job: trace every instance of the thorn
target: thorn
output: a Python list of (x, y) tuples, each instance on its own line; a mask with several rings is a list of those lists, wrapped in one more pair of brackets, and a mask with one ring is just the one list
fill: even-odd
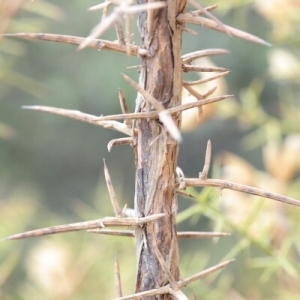
[(121, 74), (126, 81), (138, 92), (144, 97), (146, 101), (147, 101), (152, 105), (153, 105), (158, 112), (164, 110), (164, 106), (151, 95), (138, 84), (133, 80), (131, 78), (124, 74)]
[(130, 44), (132, 35), (131, 34), (132, 20), (132, 16), (128, 14), (126, 16), (126, 41), (129, 45)]
[[(96, 124), (103, 126), (102, 124), (109, 121), (116, 120), (121, 120), (132, 119), (130, 120), (139, 119), (157, 119), (158, 117), (158, 112), (156, 111), (152, 111), (148, 112), (136, 113), (125, 114), (121, 114), (105, 116), (97, 117), (94, 118), (92, 123), (98, 125)], [(220, 101), (233, 97), (233, 95), (225, 95), (221, 96), (208, 99), (204, 99), (200, 101), (187, 103), (179, 105), (178, 106), (166, 109), (171, 115), (175, 114), (182, 111), (190, 109), (196, 107), (201, 106)], [(128, 135), (133, 136), (132, 132), (129, 134), (125, 133)], [(116, 122), (116, 123), (121, 124), (121, 123)], [(128, 129), (127, 126), (126, 129)]]
[[(177, 20), (178, 22), (195, 24), (199, 25), (225, 33), (226, 33), (226, 31), (218, 25), (218, 23), (212, 20), (205, 18), (197, 16), (194, 16), (190, 13), (182, 13), (177, 16)], [(272, 45), (264, 40), (253, 35), (238, 29), (225, 25), (224, 25), (229, 32), (234, 36), (256, 43), (271, 47)]]
[(123, 133), (129, 136), (132, 136), (132, 130), (122, 123), (114, 121), (112, 121), (110, 117), (106, 118), (106, 120), (101, 120), (101, 117), (96, 116), (80, 112), (80, 111), (64, 109), (52, 107), (42, 106), (22, 106), (23, 109), (27, 109), (32, 110), (45, 112), (50, 113), (56, 115), (58, 115), (72, 119), (78, 120), (84, 122), (89, 123), (106, 128), (112, 129)]
[(220, 67), (205, 67), (197, 65), (193, 65), (183, 64), (182, 67), (183, 72), (192, 72), (190, 71), (197, 72), (224, 72), (229, 71), (228, 69)]
[(230, 233), (218, 232), (178, 232), (177, 235), (178, 238), (208, 238), (225, 237), (231, 235)]
[(295, 206), (300, 207), (300, 201), (290, 197), (284, 196), (283, 195), (271, 192), (268, 192), (264, 190), (253, 187), (224, 180), (216, 179), (210, 179), (202, 180), (198, 178), (185, 178), (185, 182), (186, 186), (193, 186), (191, 187), (199, 186), (203, 187), (205, 186), (216, 187), (220, 189), (221, 192), (224, 189), (228, 189), (237, 191), (258, 196), (270, 199)]
[(106, 17), (107, 17), (110, 5), (111, 5), (111, 1), (108, 0), (104, 0), (109, 3), (106, 7), (104, 7), (101, 20), (103, 22)]
[[(205, 7), (205, 10), (209, 12), (217, 8), (217, 5), (210, 5), (212, 6)], [(201, 15), (203, 14), (203, 10), (199, 9), (200, 10), (194, 10), (190, 13), (192, 13), (196, 15)]]
[(183, 63), (186, 64), (190, 64), (192, 61), (202, 57), (218, 55), (228, 54), (230, 53), (228, 50), (224, 49), (206, 49), (204, 50), (200, 50), (189, 53), (182, 56), (181, 57)]
[(152, 244), (156, 257), (158, 260), (161, 266), (167, 277), (171, 287), (176, 291), (180, 289), (179, 288), (178, 284), (174, 278), (168, 266), (159, 249), (156, 242), (156, 239), (152, 239)]
[(142, 65), (135, 65), (137, 66), (131, 66), (125, 68), (128, 70), (137, 69), (141, 69)]
[(159, 213), (161, 214), (156, 214), (145, 217), (138, 218), (136, 217), (130, 218), (125, 218), (107, 217), (100, 219), (83, 222), (74, 223), (55, 226), (34, 230), (12, 235), (3, 240), (13, 240), (29, 238), (33, 237), (37, 237), (45, 235), (56, 234), (70, 232), (85, 230), (95, 229), (100, 227), (102, 228), (108, 226), (140, 226), (146, 223), (154, 221), (167, 215), (163, 213)]
[(185, 294), (180, 290), (175, 290), (172, 288), (170, 288), (169, 293), (172, 297), (170, 297), (174, 300), (189, 300)]
[(179, 195), (183, 196), (184, 197), (194, 199), (198, 199), (196, 197), (191, 194), (184, 192), (180, 190), (176, 190), (176, 194)]
[(235, 260), (233, 259), (234, 260), (229, 260), (214, 266), (205, 270), (194, 275), (179, 281), (179, 287), (187, 286), (189, 284), (195, 281), (205, 277), (211, 274), (212, 273), (224, 268)]
[[(120, 104), (122, 113), (125, 114), (129, 114), (130, 112), (128, 107), (127, 102), (121, 89), (120, 88), (118, 92)], [(124, 120), (124, 122), (128, 128), (132, 128), (132, 121), (130, 120)]]
[(217, 86), (214, 86), (210, 89), (203, 95), (204, 99), (205, 99), (215, 92), (217, 88)]
[(177, 24), (178, 28), (182, 29), (181, 30), (193, 35), (197, 35), (199, 34), (195, 31), (182, 25), (178, 24), (178, 26)]
[(216, 97), (208, 99), (199, 100), (199, 101), (182, 104), (177, 106), (178, 107), (170, 108), (169, 110), (171, 114), (172, 114), (186, 110), (192, 108), (209, 104), (211, 103), (220, 101), (233, 97), (233, 95), (223, 95), (225, 96)]
[(231, 34), (230, 32), (222, 22), (212, 14), (204, 8), (198, 3), (194, 0), (188, 0), (189, 2), (197, 8), (202, 11), (203, 15), (204, 14), (213, 21), (215, 21), (220, 28), (228, 35), (231, 36)]
[(191, 86), (198, 85), (209, 82), (224, 76), (228, 75), (231, 72), (229, 71), (225, 71), (227, 72), (223, 72), (207, 78), (205, 78), (198, 80), (190, 82), (183, 81), (183, 85), (186, 86)]
[(182, 138), (179, 130), (171, 116), (168, 109), (167, 111), (162, 104), (153, 97), (150, 93), (145, 90), (140, 86), (133, 80), (131, 78), (124, 74), (122, 74), (123, 78), (144, 97), (144, 99), (154, 106), (158, 113), (160, 121), (162, 122), (167, 130), (170, 134), (177, 142), (181, 142)]
[[(197, 101), (204, 100), (205, 98), (205, 97), (196, 91), (196, 90), (189, 86), (187, 86), (183, 84), (183, 86), (189, 93), (195, 97)], [(198, 122), (200, 122), (202, 112), (203, 112), (202, 110), (202, 106), (198, 106), (198, 112), (197, 119), (198, 117)]]
[(199, 178), (203, 180), (207, 179), (207, 176), (210, 168), (211, 156), (211, 142), (212, 141), (208, 140), (207, 145), (205, 157), (205, 161), (204, 165), (203, 170), (199, 175)]
[(179, 190), (183, 190), (187, 187), (185, 187), (184, 174), (181, 168), (177, 166), (176, 169), (176, 178), (179, 183), (178, 191)]
[[(197, 239), (198, 238), (210, 238), (225, 237), (231, 235), (230, 233), (220, 232), (177, 232), (177, 237), (180, 239), (193, 238)], [(104, 229), (100, 229), (98, 228), (96, 229), (87, 230), (87, 232), (98, 234), (107, 235), (117, 236), (128, 237), (134, 237), (136, 233), (132, 230), (120, 230)]]
[(104, 9), (111, 5), (111, 1), (106, 1), (106, 2), (93, 6), (89, 8), (88, 7), (88, 11), (93, 11), (97, 10)]
[(118, 203), (118, 202), (113, 186), (109, 172), (104, 159), (103, 158), (104, 164), (104, 173), (107, 186), (109, 192), (110, 198), (113, 208), (115, 215), (118, 218), (122, 218), (122, 212)]
[[(122, 28), (120, 22), (117, 20), (116, 19), (115, 26), (118, 42), (119, 44), (123, 45), (127, 44), (126, 43), (124, 39), (124, 36)], [(129, 40), (128, 42), (130, 42)]]
[(129, 237), (133, 237), (135, 236), (134, 231), (130, 230), (117, 230), (105, 229), (101, 229), (97, 228), (99, 229), (92, 229), (87, 231), (87, 232), (99, 234), (108, 235), (116, 236)]
[(204, 96), (191, 87), (187, 85), (182, 84), (184, 85), (183, 86), (189, 93), (190, 94), (194, 96), (199, 102), (199, 100), (203, 100), (205, 99)]
[(81, 50), (88, 46), (92, 41), (103, 34), (107, 29), (113, 25), (119, 16), (120, 15), (116, 13), (112, 13), (101, 22), (96, 25), (92, 30), (89, 36), (79, 45), (78, 50)]
[(130, 138), (124, 138), (114, 139), (109, 142), (107, 146), (108, 150), (108, 152), (110, 152), (113, 146), (126, 145), (133, 145), (133, 138), (129, 137)]
[(119, 263), (117, 255), (115, 255), (114, 264), (114, 268), (115, 284), (116, 296), (118, 297), (122, 297), (122, 292), (121, 283), (120, 274)]

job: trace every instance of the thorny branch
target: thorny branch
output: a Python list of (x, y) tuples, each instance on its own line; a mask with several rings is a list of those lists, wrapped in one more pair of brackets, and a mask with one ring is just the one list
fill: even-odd
[[(159, 10), (168, 6), (167, 14), (169, 30), (172, 34), (172, 43), (177, 55), (181, 50), (180, 40), (174, 33), (178, 29), (196, 33), (186, 28), (186, 24), (196, 24), (242, 38), (252, 42), (270, 46), (267, 42), (250, 34), (223, 24), (209, 12), (217, 7), (215, 6), (203, 8), (194, 0), (188, 1), (198, 9), (189, 13), (183, 13), (187, 1), (152, 1), (138, 5), (133, 5), (133, 0), (107, 0), (103, 3), (90, 8), (90, 10), (103, 9), (102, 21), (95, 27), (87, 38), (39, 33), (26, 33), (6, 34), (2, 36), (41, 40), (78, 45), (80, 50), (85, 47), (90, 47), (98, 50), (105, 49), (143, 58), (147, 58), (154, 54), (149, 52), (152, 40), (155, 36), (155, 27), (158, 20)], [(178, 101), (174, 107), (166, 107), (145, 88), (125, 75), (122, 75), (155, 110), (130, 113), (123, 95), (119, 90), (119, 96), (122, 114), (99, 117), (72, 110), (40, 106), (24, 106), (23, 108), (56, 114), (120, 131), (130, 137), (113, 140), (108, 144), (109, 152), (113, 145), (134, 144), (134, 138), (137, 132), (137, 127), (133, 121), (160, 119), (176, 142), (181, 140), (181, 134), (172, 118), (176, 114), (194, 107), (200, 108), (204, 105), (229, 98), (230, 95), (206, 99), (216, 88), (211, 89), (203, 96), (191, 87), (216, 79), (229, 73), (225, 68), (191, 65), (192, 61), (201, 57), (229, 53), (223, 49), (207, 49), (186, 54), (178, 57), (178, 61), (174, 61), (174, 70), (186, 72), (222, 72), (211, 77), (190, 82), (186, 82), (174, 71), (173, 94), (179, 95), (183, 87), (197, 98), (197, 102), (180, 105)], [(137, 237), (138, 230), (116, 230), (102, 229), (107, 226), (122, 226), (138, 228), (145, 224), (171, 217), (164, 213), (158, 213), (143, 217), (124, 217), (117, 200), (106, 165), (105, 166), (105, 176), (111, 200), (116, 217), (110, 217), (89, 221), (56, 226), (35, 230), (9, 236), (4, 240), (12, 240), (51, 234), (84, 230), (94, 233), (120, 236)], [(122, 297), (119, 267), (117, 257), (115, 261), (115, 267), (117, 300), (137, 299), (165, 294), (172, 295), (173, 299), (183, 300), (188, 298), (180, 291), (180, 288), (223, 268), (233, 261), (227, 261), (182, 280), (176, 281), (170, 270), (169, 264), (161, 254), (155, 239), (151, 245), (169, 283), (165, 286)], [(274, 193), (268, 192), (252, 187), (223, 180), (207, 178), (210, 166), (211, 152), (211, 145), (209, 140), (207, 147), (206, 156), (203, 171), (199, 174), (199, 178), (179, 178), (184, 181), (182, 186), (211, 186), (223, 189), (230, 189), (272, 199), (300, 207), (300, 201)], [(131, 14), (142, 11), (147, 12), (147, 23), (148, 37), (146, 37), (146, 47), (140, 47), (130, 44), (131, 27)], [(201, 238), (225, 236), (229, 233), (175, 232), (174, 236), (180, 238)], [(116, 27), (118, 42), (95, 39), (113, 25)], [(119, 20), (123, 14), (126, 18), (126, 41)], [(108, 10), (111, 5), (115, 5), (112, 12), (108, 16)], [(114, 120), (125, 120), (124, 124)], [(209, 18), (199, 17), (203, 14)], [(148, 251), (146, 243), (143, 248)], [(181, 191), (174, 191), (174, 193), (181, 193)], [(168, 153), (165, 148), (163, 153)], [(177, 182), (175, 188), (179, 187)]]

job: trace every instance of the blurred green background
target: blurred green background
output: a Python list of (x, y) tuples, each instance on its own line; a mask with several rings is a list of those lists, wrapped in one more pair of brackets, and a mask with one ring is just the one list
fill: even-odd
[[(120, 203), (132, 207), (134, 194), (134, 158), (132, 149), (128, 146), (115, 147), (108, 153), (107, 144), (112, 138), (123, 137), (119, 133), (57, 116), (22, 110), (21, 105), (43, 105), (77, 110), (95, 115), (119, 113), (118, 88), (122, 89), (133, 112), (136, 93), (121, 77), (122, 72), (137, 80), (138, 73), (125, 67), (139, 64), (139, 59), (116, 53), (88, 49), (78, 52), (74, 46), (46, 42), (1, 38), (0, 43), (0, 238), (27, 230), (59, 224), (95, 219), (113, 214), (103, 175), (103, 158), (105, 158)], [(210, 177), (228, 179), (300, 199), (300, 79), (300, 34), (300, 1), (284, 0), (260, 1), (231, 1), (215, 1), (218, 6), (214, 13), (224, 23), (256, 35), (272, 43), (273, 47), (269, 48), (232, 37), (201, 27), (187, 26), (198, 32), (197, 37), (184, 32), (183, 53), (209, 48), (224, 48), (230, 51), (229, 55), (211, 58), (215, 64), (230, 69), (231, 73), (220, 84), (218, 93), (235, 94), (234, 98), (213, 107), (205, 122), (184, 133), (178, 163), (186, 177), (197, 177), (202, 168), (207, 139), (211, 139), (213, 150), (213, 164)], [(188, 191), (197, 197), (191, 200), (179, 197), (178, 226), (180, 230), (225, 231), (233, 233), (229, 238), (180, 241), (181, 275), (186, 277), (226, 259), (236, 258), (235, 262), (225, 270), (193, 284), (184, 290), (190, 299), (195, 295), (200, 299), (300, 299), (300, 242), (299, 209), (246, 195), (206, 188)], [(0, 299), (109, 299), (114, 297), (113, 262), (116, 252), (119, 256), (123, 291), (125, 295), (133, 292), (135, 281), (135, 249), (133, 239), (102, 236), (78, 232), (69, 234), (17, 241), (8, 241), (0, 243)], [(0, 2), (0, 32), (44, 32), (73, 35), (85, 37), (100, 20), (101, 12), (86, 12), (95, 1), (26, 1), (1, 1)], [(115, 31), (110, 30), (100, 38), (116, 40)], [(133, 21), (134, 41), (138, 44), (138, 34)], [(201, 1), (201, 6), (212, 5), (211, 1)], [(195, 79), (197, 75), (185, 75), (184, 79)]]

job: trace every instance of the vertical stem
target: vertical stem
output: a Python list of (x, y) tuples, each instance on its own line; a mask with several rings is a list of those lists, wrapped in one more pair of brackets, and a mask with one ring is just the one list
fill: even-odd
[[(136, 286), (136, 292), (140, 292), (166, 285), (171, 281), (170, 276), (175, 280), (179, 279), (178, 263), (179, 259), (176, 229), (176, 221), (177, 203), (175, 187), (177, 159), (178, 155), (178, 143), (170, 137), (158, 120), (139, 119), (135, 123), (136, 132), (135, 140), (136, 189), (135, 194), (135, 210), (138, 216), (145, 216), (157, 213), (167, 213), (166, 217), (154, 222), (149, 223), (143, 227), (136, 229), (136, 240), (138, 264), (138, 270)], [(176, 26), (176, 15), (185, 8), (186, 0), (165, 0), (169, 6), (153, 11), (149, 14), (143, 11), (139, 17), (139, 27), (142, 47), (148, 50), (149, 56), (142, 59), (142, 67), (140, 73), (139, 84), (166, 107), (173, 107), (181, 103), (181, 31)], [(136, 111), (146, 112), (152, 109), (139, 93), (136, 102)], [(165, 272), (157, 257), (157, 250), (162, 255), (169, 272)], [(169, 295), (148, 297), (147, 300), (154, 299), (171, 299)], [(180, 126), (180, 114), (175, 119), (176, 125)], [(138, 3), (146, 3), (148, 0), (139, 0)]]

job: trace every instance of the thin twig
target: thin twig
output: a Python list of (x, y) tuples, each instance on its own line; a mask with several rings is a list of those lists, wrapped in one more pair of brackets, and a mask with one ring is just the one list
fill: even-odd
[[(191, 13), (182, 13), (178, 15), (177, 20), (178, 22), (195, 24), (204, 26), (205, 27), (219, 31), (224, 33), (225, 31), (223, 28), (219, 27), (219, 25), (214, 21), (207, 18), (199, 17), (200, 16), (195, 16)], [(271, 44), (262, 39), (257, 37), (253, 35), (237, 29), (226, 25), (224, 25), (226, 28), (232, 35), (249, 41), (267, 46), (271, 46)]]
[(289, 204), (300, 207), (300, 201), (293, 198), (292, 198), (275, 193), (271, 192), (264, 191), (264, 190), (245, 185), (232, 182), (224, 180), (216, 179), (207, 179), (203, 180), (198, 178), (185, 178), (184, 181), (185, 179), (186, 186), (194, 186), (192, 187), (199, 186), (203, 187), (206, 186), (213, 187), (217, 187), (221, 189), (228, 189), (237, 191), (262, 197), (270, 199)]
[(118, 297), (122, 297), (122, 293), (121, 282), (120, 274), (119, 263), (117, 255), (115, 255), (114, 264), (114, 268), (115, 284), (116, 296)]
[(109, 193), (110, 198), (113, 208), (114, 212), (116, 217), (120, 218), (123, 217), (122, 212), (119, 205), (114, 189), (109, 172), (104, 159), (103, 158), (104, 166), (104, 173), (107, 186)]
[(165, 214), (161, 213), (162, 214), (157, 214), (145, 217), (137, 218), (125, 218), (107, 217), (100, 219), (90, 221), (74, 223), (55, 226), (34, 230), (21, 233), (13, 235), (3, 239), (2, 241), (7, 240), (14, 240), (40, 236), (54, 234), (85, 230), (94, 229), (107, 226), (140, 226), (148, 222), (151, 222), (166, 216)]

